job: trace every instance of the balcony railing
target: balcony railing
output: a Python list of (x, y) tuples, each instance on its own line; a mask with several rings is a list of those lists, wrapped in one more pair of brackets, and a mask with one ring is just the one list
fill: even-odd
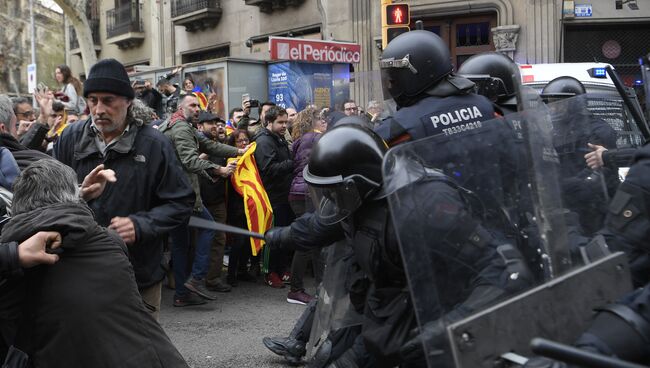
[[(92, 35), (94, 45), (97, 46), (101, 45), (100, 37), (99, 32), (99, 19), (89, 19), (89, 23)], [(69, 26), (70, 50), (77, 49), (79, 48), (79, 42), (77, 37), (76, 32), (73, 26)]]
[(204, 9), (220, 9), (220, 5), (218, 0), (172, 0), (172, 18), (173, 18)]
[(298, 6), (304, 2), (304, 0), (245, 0), (245, 5), (259, 6), (260, 12), (267, 13), (271, 13), (275, 11), (281, 11), (285, 9), (290, 6), (294, 7)]
[(140, 9), (137, 3), (130, 4), (132, 5), (108, 10), (106, 14), (106, 23), (107, 38), (117, 37), (132, 32), (143, 32), (143, 27), (142, 20), (140, 16)]
[(172, 19), (175, 25), (180, 26), (184, 26), (188, 32), (194, 32), (216, 26), (220, 19), (222, 12), (220, 0), (172, 0), (171, 5), (172, 9)]

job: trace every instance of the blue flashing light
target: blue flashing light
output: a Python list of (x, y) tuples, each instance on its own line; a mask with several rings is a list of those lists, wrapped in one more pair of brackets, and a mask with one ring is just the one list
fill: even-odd
[(643, 80), (635, 80), (635, 85), (641, 85), (643, 84)]
[(592, 68), (590, 73), (593, 78), (606, 78), (607, 76), (606, 69), (604, 68)]

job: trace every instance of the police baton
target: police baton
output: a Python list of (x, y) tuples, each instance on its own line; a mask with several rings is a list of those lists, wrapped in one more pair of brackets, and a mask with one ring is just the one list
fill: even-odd
[(189, 221), (189, 226), (194, 227), (218, 231), (251, 237), (264, 240), (265, 238), (264, 234), (253, 232), (248, 230), (233, 226), (203, 219), (198, 217), (192, 216)]
[(649, 367), (594, 353), (563, 344), (541, 338), (534, 338), (530, 344), (532, 351), (537, 354), (543, 356), (571, 364), (587, 367), (598, 368), (647, 368)]
[(636, 123), (641, 133), (647, 141), (650, 139), (650, 130), (644, 117), (638, 106), (633, 103), (623, 82), (618, 75), (611, 66), (607, 65), (606, 70), (615, 86), (624, 103), (627, 107)]

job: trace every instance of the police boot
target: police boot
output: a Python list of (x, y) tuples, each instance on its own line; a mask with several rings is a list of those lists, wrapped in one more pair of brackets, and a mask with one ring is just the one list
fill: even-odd
[(302, 358), (306, 353), (304, 342), (299, 341), (291, 337), (263, 337), (263, 344), (274, 353), (284, 357), (291, 364), (300, 364)]

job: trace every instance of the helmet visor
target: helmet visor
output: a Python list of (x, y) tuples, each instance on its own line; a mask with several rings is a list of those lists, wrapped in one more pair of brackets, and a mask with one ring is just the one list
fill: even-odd
[(317, 212), (323, 223), (328, 225), (335, 224), (349, 217), (354, 211), (360, 207), (362, 203), (362, 199), (354, 180), (347, 180), (338, 184), (327, 186), (319, 186), (309, 185), (310, 195)]

